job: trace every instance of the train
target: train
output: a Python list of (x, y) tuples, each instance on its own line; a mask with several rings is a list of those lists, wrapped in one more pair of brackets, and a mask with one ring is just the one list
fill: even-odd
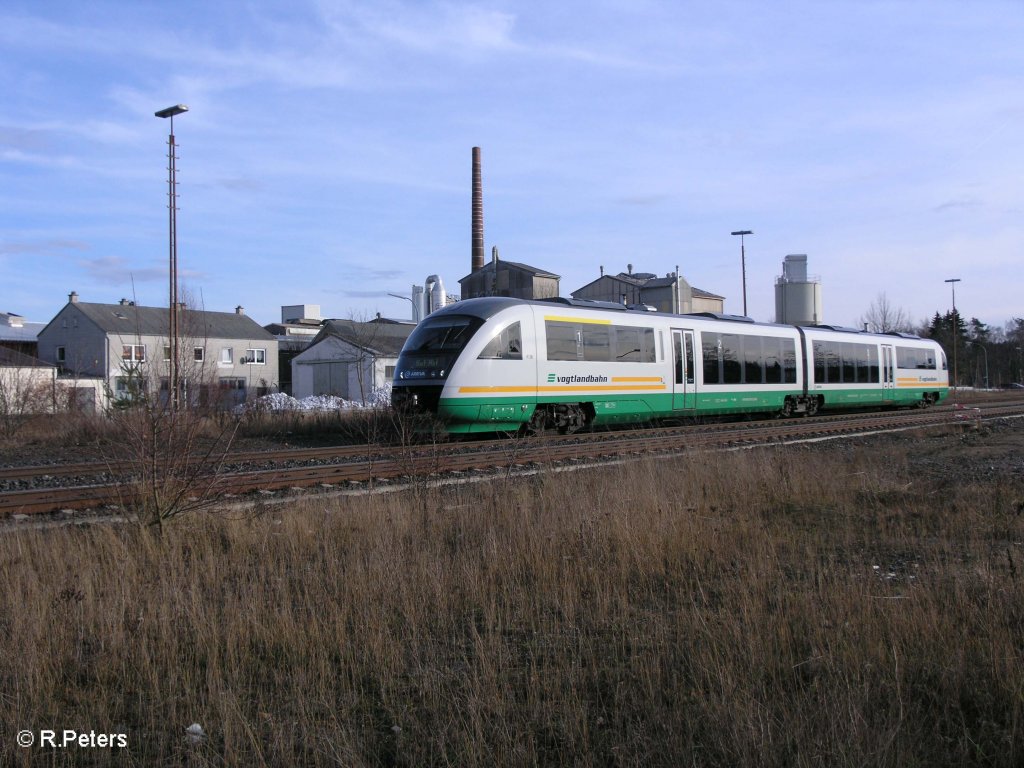
[(808, 416), (831, 409), (927, 406), (940, 402), (948, 393), (948, 367), (945, 353), (935, 341), (901, 333), (874, 333), (833, 326), (796, 326), (756, 322), (748, 317), (710, 313), (670, 314), (649, 307), (565, 298), (526, 300), (504, 297), (466, 299), (435, 311), (418, 324), (399, 353), (392, 385), (392, 405), (438, 417), (452, 435), (518, 431), (532, 434), (554, 429), (563, 434), (609, 425), (630, 425), (695, 417), (758, 414)]

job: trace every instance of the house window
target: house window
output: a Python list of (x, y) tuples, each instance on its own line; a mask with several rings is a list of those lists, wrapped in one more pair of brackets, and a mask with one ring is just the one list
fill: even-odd
[(61, 363), (65, 362), (66, 358), (66, 350), (64, 346), (58, 346), (56, 349), (56, 358), (57, 362)]
[(205, 349), (202, 347), (194, 347), (193, 352), (193, 357), (194, 361), (201, 362), (204, 360), (205, 354)]
[(123, 345), (122, 359), (127, 362), (145, 362), (146, 358), (146, 350), (144, 345)]
[(134, 377), (116, 377), (114, 383), (114, 394), (116, 399), (126, 401), (130, 401), (140, 399), (146, 394), (147, 388), (147, 382)]
[(242, 378), (225, 377), (219, 379), (220, 388), (234, 390), (244, 390), (246, 387), (246, 380)]
[(233, 364), (233, 348), (226, 347), (221, 349), (220, 357), (219, 362), (222, 365), (229, 365)]
[(390, 383), (394, 378), (396, 367), (395, 365), (385, 365), (385, 377)]
[(168, 345), (163, 345), (163, 361), (170, 361), (171, 357), (171, 347)]
[(266, 349), (246, 349), (246, 362), (250, 364), (266, 364)]

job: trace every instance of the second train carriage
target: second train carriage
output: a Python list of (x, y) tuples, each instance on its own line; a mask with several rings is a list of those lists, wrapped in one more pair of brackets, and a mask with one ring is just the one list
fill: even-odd
[(392, 401), (436, 414), (453, 434), (555, 428), (565, 432), (612, 423), (631, 423), (685, 416), (775, 412), (785, 415), (813, 414), (824, 408), (928, 405), (944, 398), (948, 385), (947, 364), (940, 346), (934, 341), (901, 335), (871, 334), (843, 329), (765, 324), (734, 316), (676, 315), (645, 311), (609, 303), (562, 299), (537, 301), (492, 297), (461, 301), (430, 314), (411, 334), (397, 360)]

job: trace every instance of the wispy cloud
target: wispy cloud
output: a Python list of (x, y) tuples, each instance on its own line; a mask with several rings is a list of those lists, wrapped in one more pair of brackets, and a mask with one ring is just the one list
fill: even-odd
[(62, 254), (68, 251), (85, 251), (89, 249), (88, 244), (83, 241), (62, 239), (41, 240), (22, 242), (0, 242), (0, 255), (24, 256)]
[[(163, 266), (141, 266), (131, 263), (119, 256), (108, 256), (78, 261), (78, 265), (88, 277), (98, 282), (120, 285), (124, 285), (133, 282), (146, 283), (156, 281), (166, 281), (168, 277), (167, 268)], [(199, 271), (181, 268), (178, 273), (181, 281), (200, 279), (204, 277), (204, 273)]]

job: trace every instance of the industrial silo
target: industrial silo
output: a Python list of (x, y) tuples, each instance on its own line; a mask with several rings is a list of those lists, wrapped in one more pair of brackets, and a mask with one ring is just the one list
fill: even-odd
[(823, 323), (821, 291), (820, 279), (807, 274), (807, 254), (791, 254), (786, 256), (783, 265), (783, 274), (777, 278), (775, 287), (776, 305), (776, 322), (795, 325), (811, 325)]

